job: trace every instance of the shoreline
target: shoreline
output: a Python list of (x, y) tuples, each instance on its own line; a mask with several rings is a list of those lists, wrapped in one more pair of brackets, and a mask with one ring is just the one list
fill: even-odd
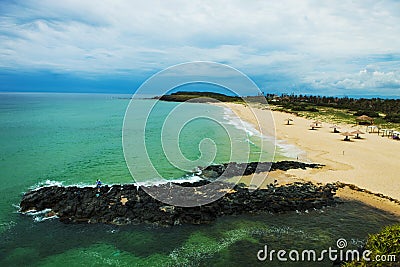
[[(400, 216), (400, 205), (386, 198), (375, 196), (380, 194), (400, 201), (400, 183), (397, 179), (396, 174), (399, 169), (396, 163), (396, 145), (400, 149), (400, 143), (374, 134), (363, 134), (361, 139), (353, 139), (349, 142), (342, 141), (344, 136), (332, 132), (331, 125), (322, 121), (322, 127), (314, 131), (310, 130), (311, 120), (286, 113), (257, 107), (250, 107), (244, 104), (226, 103), (217, 103), (218, 106), (231, 109), (238, 117), (252, 125), (261, 132), (272, 133), (268, 125), (275, 125), (275, 135), (279, 141), (295, 146), (305, 153), (298, 155), (298, 160), (304, 162), (311, 161), (326, 166), (320, 169), (277, 171), (262, 174), (266, 178), (261, 187), (263, 187), (276, 180), (281, 184), (299, 181), (303, 182), (308, 181), (316, 183), (332, 183), (339, 182), (353, 185), (374, 193), (370, 194), (347, 188), (338, 190), (338, 195), (341, 199), (359, 201), (371, 206), (391, 213)], [(364, 133), (366, 127), (344, 124), (340, 124), (341, 131), (353, 131), (360, 128)], [(251, 179), (258, 178), (253, 177), (243, 177), (243, 182), (250, 183)], [(286, 125), (286, 118), (294, 119), (291, 125)], [(257, 118), (267, 118), (258, 122)]]

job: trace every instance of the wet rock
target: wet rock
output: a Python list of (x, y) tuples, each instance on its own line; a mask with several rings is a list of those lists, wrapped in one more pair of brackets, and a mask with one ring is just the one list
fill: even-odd
[(205, 179), (212, 181), (222, 176), (223, 177), (228, 178), (236, 176), (249, 175), (256, 173), (278, 170), (286, 171), (292, 169), (320, 168), (324, 166), (320, 164), (312, 164), (295, 161), (282, 161), (278, 162), (262, 162), (240, 163), (232, 162), (227, 164), (213, 165), (204, 168), (200, 168), (199, 176)]
[[(134, 223), (146, 223), (169, 226), (181, 224), (202, 224), (214, 222), (217, 217), (234, 214), (269, 212), (282, 212), (298, 210), (316, 209), (331, 205), (336, 204), (335, 192), (338, 186), (330, 184), (324, 185), (317, 185), (310, 183), (296, 183), (284, 186), (272, 186), (265, 189), (250, 190), (242, 184), (236, 185), (232, 188), (232, 184), (220, 182), (219, 186), (225, 186), (230, 193), (211, 203), (200, 207), (176, 207), (167, 205), (151, 197), (141, 188), (133, 184), (128, 184), (123, 186), (117, 185), (102, 188), (100, 195), (96, 197), (97, 189), (92, 187), (44, 187), (27, 193), (23, 196), (20, 206), (22, 212), (33, 210), (40, 211), (46, 209), (52, 210), (48, 214), (52, 216), (56, 215), (63, 223), (106, 223), (120, 225)], [(200, 181), (192, 184), (188, 183), (183, 185), (203, 194), (210, 194), (201, 186), (211, 182)], [(121, 195), (128, 200), (125, 204), (121, 203)], [(167, 188), (171, 185), (167, 184), (163, 188)], [(159, 186), (155, 189), (159, 190), (163, 186)]]

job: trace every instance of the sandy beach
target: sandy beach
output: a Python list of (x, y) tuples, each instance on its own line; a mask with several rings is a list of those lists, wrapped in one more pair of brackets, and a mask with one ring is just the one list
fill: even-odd
[[(244, 120), (251, 123), (259, 130), (270, 134), (274, 132), (272, 125), (275, 125), (275, 134), (277, 139), (296, 146), (304, 152), (297, 155), (299, 161), (309, 161), (326, 165), (321, 169), (297, 170), (270, 172), (263, 185), (269, 184), (276, 179), (280, 184), (303, 180), (324, 183), (330, 183), (339, 181), (357, 186), (375, 193), (379, 193), (400, 200), (399, 163), (400, 142), (384, 137), (378, 136), (377, 133), (361, 134), (362, 139), (355, 139), (351, 136), (351, 141), (343, 141), (344, 137), (338, 133), (334, 133), (330, 123), (322, 122), (322, 127), (310, 131), (310, 125), (313, 121), (300, 117), (291, 114), (246, 106), (242, 104), (220, 103), (219, 105), (230, 108), (235, 114)], [(374, 197), (367, 194), (348, 189), (342, 189), (337, 193), (340, 197), (364, 202), (381, 209), (387, 210), (400, 215), (400, 205), (394, 204), (387, 200)], [(346, 125), (340, 125), (340, 132), (360, 130), (366, 133), (366, 126)], [(293, 119), (291, 125), (287, 125), (287, 118)]]

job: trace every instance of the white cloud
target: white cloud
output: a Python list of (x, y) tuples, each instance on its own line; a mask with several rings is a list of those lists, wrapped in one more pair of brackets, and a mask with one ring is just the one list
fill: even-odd
[(399, 80), (394, 68), (400, 60), (371, 59), (378, 64), (386, 64), (385, 74), (370, 74), (368, 79), (361, 75), (348, 75), (366, 67), (368, 58), (387, 54), (400, 55), (400, 18), (398, 14), (400, 2), (395, 1), (284, 1), (94, 1), (20, 1), (15, 4), (4, 2), (0, 4), (0, 68), (47, 69), (59, 71), (101, 74), (135, 71), (157, 71), (174, 64), (195, 60), (217, 61), (229, 64), (251, 75), (261, 75), (271, 73), (285, 73), (297, 81), (321, 86), (326, 85), (347, 88), (396, 85)]
[(371, 69), (363, 69), (356, 73), (350, 73), (339, 75), (325, 75), (324, 77), (320, 77), (320, 79), (315, 79), (309, 82), (317, 88), (333, 88), (346, 89), (367, 91), (378, 92), (383, 90), (381, 89), (395, 89), (391, 93), (395, 92), (399, 93), (400, 85), (400, 70), (391, 71), (387, 72)]

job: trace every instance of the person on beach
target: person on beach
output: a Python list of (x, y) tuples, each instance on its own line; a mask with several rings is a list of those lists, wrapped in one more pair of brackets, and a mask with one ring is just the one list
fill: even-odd
[(100, 189), (102, 184), (100, 180), (98, 179), (97, 178), (96, 185), (97, 191), (100, 192)]
[(100, 189), (102, 184), (100, 180), (98, 178), (96, 181), (96, 186), (97, 190), (96, 197), (99, 197), (100, 195)]

